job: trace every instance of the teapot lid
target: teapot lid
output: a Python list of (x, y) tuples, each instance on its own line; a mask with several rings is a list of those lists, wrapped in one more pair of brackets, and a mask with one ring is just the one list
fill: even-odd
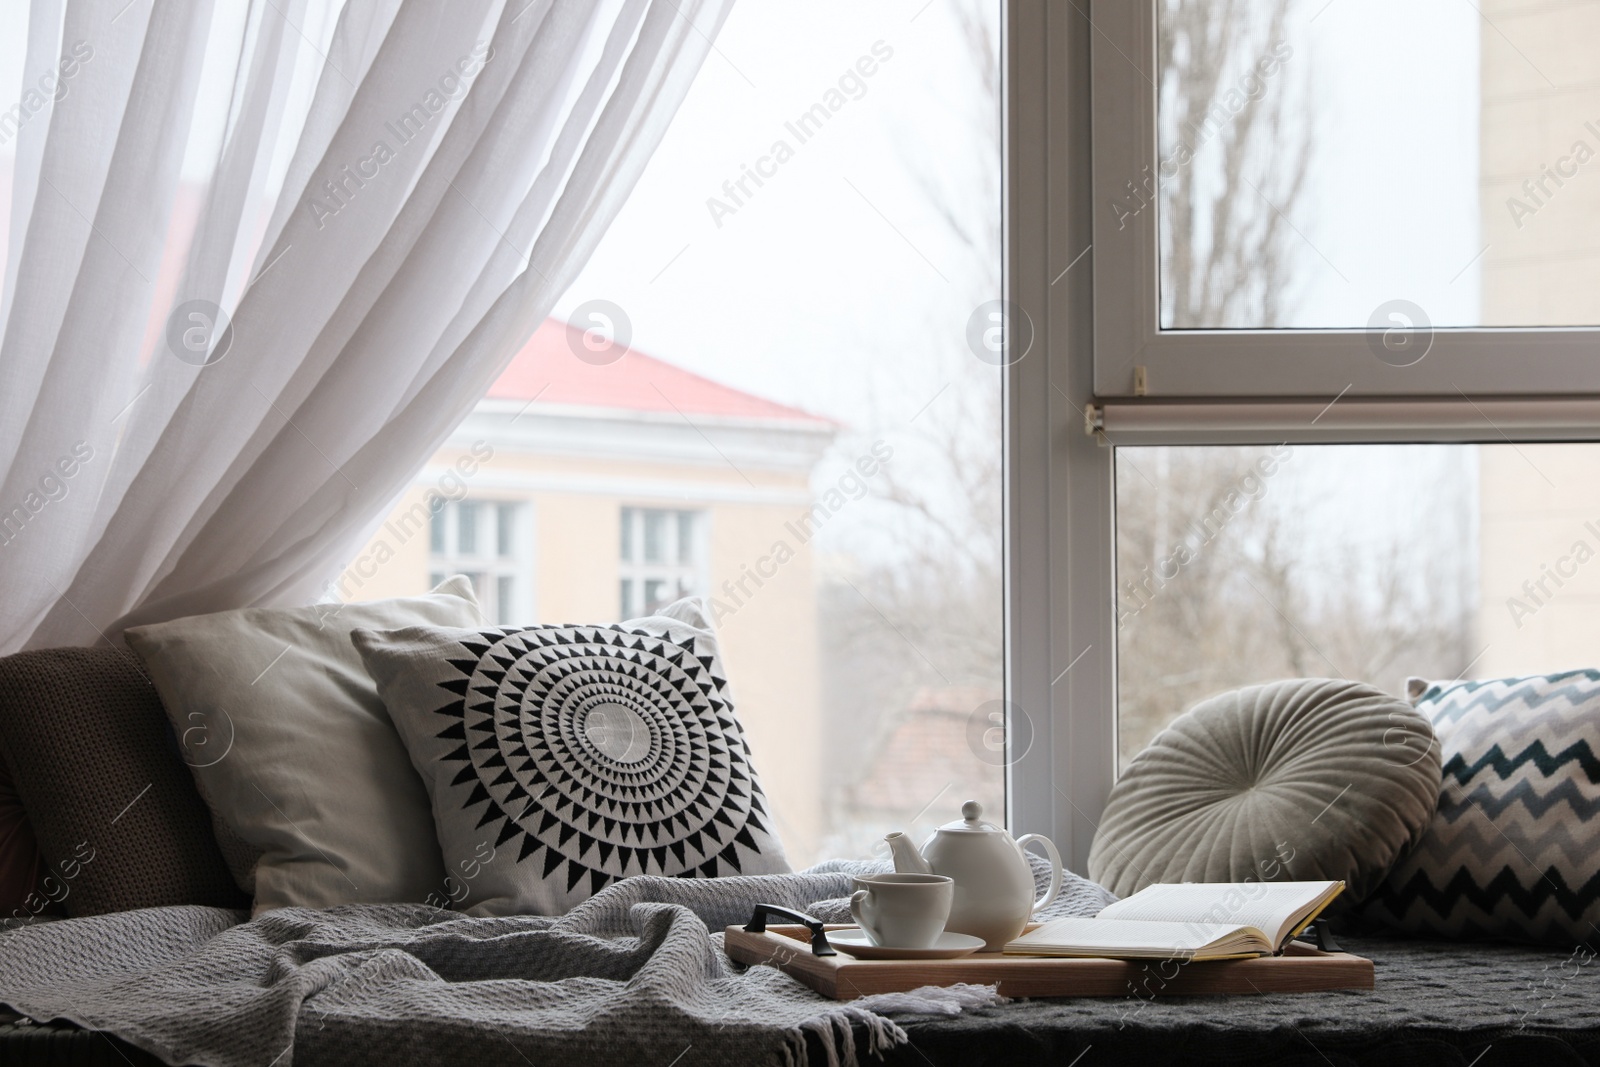
[(974, 800), (967, 800), (961, 808), (963, 819), (950, 822), (939, 827), (939, 831), (984, 832), (1004, 832), (1001, 828), (981, 820), (982, 805)]

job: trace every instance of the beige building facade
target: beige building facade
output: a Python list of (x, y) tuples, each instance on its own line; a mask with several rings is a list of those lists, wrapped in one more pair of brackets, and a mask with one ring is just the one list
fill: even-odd
[[(1535, 4), (1520, 0), (1486, 0), (1481, 38), (1480, 178), (1482, 321), (1489, 326), (1593, 325), (1600, 322), (1600, 82), (1595, 79), (1594, 41), (1600, 40), (1600, 8), (1592, 4)], [(1600, 445), (1584, 444), (1485, 445), (1479, 449), (1480, 551), (1479, 661), (1470, 669), (1473, 676), (1490, 677), (1600, 666)]]
[(711, 598), (735, 701), (786, 849), (797, 864), (809, 861), (823, 837), (819, 657), (813, 545), (816, 516), (810, 473), (836, 432), (831, 421), (741, 392), (629, 349), (593, 355), (582, 332), (552, 319), (543, 326), (474, 411), (427, 466), (338, 582), (340, 600), (364, 600), (419, 593), (451, 573), (470, 574), (487, 615), (498, 624), (607, 623), (642, 615), (685, 594)]

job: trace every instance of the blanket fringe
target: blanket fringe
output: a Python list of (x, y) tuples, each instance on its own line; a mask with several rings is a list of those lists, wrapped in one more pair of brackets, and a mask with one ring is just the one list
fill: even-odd
[(926, 986), (908, 991), (869, 995), (854, 1001), (853, 1005), (879, 1013), (891, 1012), (948, 1015), (956, 1015), (966, 1010), (1005, 1003), (1006, 998), (998, 994), (997, 986), (992, 984), (957, 983), (949, 986)]
[(867, 1052), (875, 1058), (881, 1058), (882, 1053), (908, 1041), (906, 1032), (891, 1020), (872, 1011), (852, 1005), (844, 1005), (802, 1022), (797, 1029), (790, 1032), (785, 1051), (785, 1067), (805, 1067), (808, 1061), (806, 1039), (806, 1032), (816, 1035), (823, 1046), (827, 1067), (859, 1067), (853, 1027), (857, 1024), (863, 1025), (867, 1035)]
[(910, 1040), (905, 1031), (883, 1012), (899, 1012), (925, 1014), (956, 1015), (966, 1010), (1005, 1003), (1006, 998), (999, 995), (996, 986), (959, 983), (946, 987), (928, 986), (905, 992), (870, 995), (830, 1009), (806, 1021), (789, 1033), (785, 1051), (785, 1067), (805, 1067), (807, 1060), (806, 1033), (810, 1032), (819, 1038), (825, 1051), (827, 1067), (860, 1067), (853, 1027), (859, 1023), (866, 1031), (868, 1056), (881, 1059), (883, 1053)]

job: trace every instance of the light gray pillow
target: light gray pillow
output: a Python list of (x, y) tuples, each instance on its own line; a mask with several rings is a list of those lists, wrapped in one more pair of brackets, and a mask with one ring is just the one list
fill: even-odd
[(433, 902), (482, 915), (562, 914), (613, 880), (631, 875), (712, 876), (789, 872), (729, 696), (715, 633), (699, 601), (685, 599), (654, 616), (614, 625), (481, 629), (414, 627), (383, 633), (357, 629), (353, 638), (431, 795), (438, 836), (451, 878)]
[(254, 895), (256, 913), (283, 906), (327, 907), (343, 903), (421, 901), (443, 883), (444, 873), (423, 783), (417, 776), (349, 636), (355, 627), (390, 628), (411, 625), (482, 626), (485, 622), (467, 578), (457, 576), (419, 597), (285, 609), (244, 609), (131, 628), (126, 639), (150, 671), (198, 787), (224, 832), (247, 844), (248, 850), (224, 849), (235, 879)]
[(1347, 900), (1360, 900), (1423, 833), (1432, 817), (1441, 777), (1439, 750), (1426, 721), (1404, 701), (1361, 683), (1328, 679), (1299, 679), (1252, 686), (1210, 697), (1179, 717), (1133, 760), (1112, 790), (1087, 860), (1090, 877), (1121, 897), (1156, 882), (1216, 882), (1341, 879), (1348, 883)]

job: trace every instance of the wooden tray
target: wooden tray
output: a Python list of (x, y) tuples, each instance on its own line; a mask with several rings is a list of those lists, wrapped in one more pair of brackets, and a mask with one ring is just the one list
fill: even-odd
[(841, 949), (835, 957), (813, 956), (806, 927), (795, 925), (769, 925), (764, 933), (750, 933), (738, 926), (726, 927), (726, 952), (733, 960), (748, 964), (771, 963), (823, 995), (842, 1001), (876, 993), (904, 991), (928, 985), (947, 985), (963, 982), (998, 985), (999, 994), (1009, 997), (1155, 996), (1319, 991), (1374, 988), (1373, 961), (1345, 953), (1328, 953), (1302, 943), (1291, 943), (1283, 956), (1177, 964), (1171, 961), (1020, 957), (985, 952), (953, 960), (857, 960)]

